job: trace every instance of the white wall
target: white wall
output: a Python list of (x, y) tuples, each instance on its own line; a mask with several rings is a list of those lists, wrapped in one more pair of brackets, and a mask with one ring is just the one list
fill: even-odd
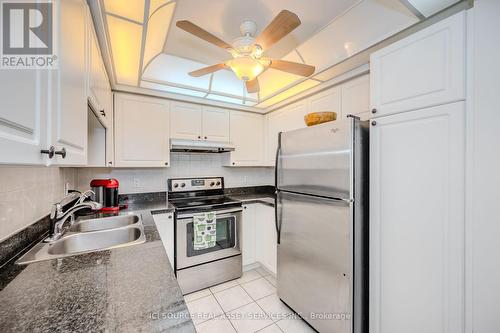
[(52, 204), (56, 202), (62, 198), (64, 194), (64, 183), (69, 182), (71, 187), (74, 187), (76, 183), (76, 170), (53, 167), (28, 167), (0, 166), (0, 241), (44, 217), (49, 213)]
[(499, 100), (500, 82), (500, 19), (500, 0), (476, 0), (473, 9), (469, 11), (470, 16), (469, 25), (469, 81), (472, 85), (469, 90), (472, 112), (468, 130), (471, 140), (469, 144), (470, 151), (469, 162), (468, 196), (470, 204), (466, 207), (468, 219), (467, 239), (469, 251), (467, 282), (469, 300), (467, 304), (472, 306), (472, 316), (468, 317), (467, 332), (482, 333), (500, 332), (500, 212), (499, 208), (500, 190), (500, 106)]
[(171, 167), (167, 168), (115, 168), (111, 169), (103, 168), (78, 168), (78, 189), (83, 190), (88, 189), (90, 181), (95, 178), (116, 178), (120, 183), (119, 193), (141, 193), (162, 191), (166, 191), (167, 178), (198, 176), (223, 176), (225, 179), (225, 187), (238, 187), (262, 185), (274, 185), (274, 168), (230, 168), (222, 166), (222, 161), (225, 157), (224, 154), (193, 154), (171, 153)]

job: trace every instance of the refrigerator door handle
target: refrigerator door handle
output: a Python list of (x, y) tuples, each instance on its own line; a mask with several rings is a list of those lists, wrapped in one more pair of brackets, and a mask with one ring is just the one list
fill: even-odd
[(275, 194), (275, 206), (274, 204), (275, 210), (275, 224), (277, 235), (277, 244), (280, 244), (280, 240), (281, 224), (281, 219), (279, 218), (278, 211), (278, 202), (279, 190), (277, 190)]
[(281, 138), (282, 132), (278, 132), (278, 143), (275, 158), (275, 206), (274, 204), (275, 210), (275, 224), (277, 235), (277, 244), (280, 244), (280, 223), (278, 215), (278, 197), (279, 193), (278, 186), (278, 170), (279, 158), (281, 151)]

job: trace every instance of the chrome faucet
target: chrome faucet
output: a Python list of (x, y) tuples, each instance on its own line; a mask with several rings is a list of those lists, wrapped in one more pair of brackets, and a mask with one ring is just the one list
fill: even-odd
[[(92, 201), (83, 201), (88, 197), (87, 192), (80, 195), (75, 193), (71, 193), (64, 197), (60, 202), (53, 205), (51, 210), (50, 217), (50, 227), (49, 236), (46, 240), (50, 242), (58, 240), (65, 232), (64, 225), (68, 218), (72, 218), (77, 211), (87, 208), (89, 208), (93, 211), (97, 211), (102, 208), (102, 204)], [(64, 206), (77, 199), (78, 200), (75, 205), (64, 211)]]

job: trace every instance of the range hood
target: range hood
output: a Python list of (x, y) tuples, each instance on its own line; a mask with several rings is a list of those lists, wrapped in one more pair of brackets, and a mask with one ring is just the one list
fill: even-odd
[(233, 151), (235, 150), (234, 146), (229, 142), (204, 141), (196, 140), (170, 139), (170, 152), (179, 152), (202, 153), (221, 153)]

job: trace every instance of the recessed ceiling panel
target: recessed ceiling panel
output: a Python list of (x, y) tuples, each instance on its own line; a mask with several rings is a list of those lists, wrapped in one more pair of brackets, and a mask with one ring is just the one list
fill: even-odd
[[(259, 0), (255, 1), (243, 0), (213, 0), (209, 1), (191, 0), (183, 0), (178, 2), (173, 22), (180, 20), (188, 20), (199, 26), (230, 44), (235, 38), (240, 37), (239, 27), (243, 21), (250, 20), (257, 24), (257, 35), (265, 28), (281, 10), (286, 9), (295, 13), (299, 16), (302, 24), (270, 49), (264, 55), (280, 59), (317, 32), (335, 18), (360, 0), (277, 0), (267, 1)], [(167, 37), (165, 52), (178, 56), (184, 57), (208, 64), (218, 63), (231, 58), (226, 51), (193, 36), (174, 26)]]
[(109, 32), (112, 53), (113, 55), (113, 62), (117, 80), (119, 84), (138, 85), (142, 31), (142, 26), (110, 15), (107, 15), (107, 20)]
[(147, 33), (144, 51), (143, 70), (155, 56), (162, 52), (165, 41), (175, 7), (175, 2), (173, 2), (161, 7), (150, 16), (147, 25)]
[(183, 88), (193, 87), (207, 90), (208, 92), (210, 75), (203, 76), (198, 78), (190, 76), (188, 73), (203, 67), (207, 65), (163, 53), (152, 60), (143, 73), (143, 79), (152, 79), (158, 81), (170, 82), (178, 85)]
[(313, 87), (321, 83), (313, 80), (306, 80), (279, 94), (257, 105), (257, 107), (261, 107), (264, 108), (275, 104), (285, 100), (288, 98)]
[(170, 0), (150, 0), (150, 5), (149, 14), (151, 17), (153, 13), (159, 8), (164, 5), (168, 3), (173, 3), (175, 0), (174, 1)]
[(193, 90), (174, 87), (168, 86), (164, 84), (152, 83), (154, 82), (141, 81), (141, 87), (170, 93), (180, 94), (188, 96), (199, 97), (203, 97), (207, 94), (206, 93)]
[(208, 99), (225, 102), (234, 104), (243, 105), (243, 100), (239, 99), (222, 96), (214, 94), (210, 94), (207, 96), (207, 100)]
[(234, 95), (244, 97), (244, 82), (238, 79), (232, 71), (228, 70), (221, 70), (214, 73), (213, 75), (211, 87), (211, 92), (216, 92)]
[(145, 4), (144, 0), (104, 0), (104, 3), (106, 12), (121, 16), (142, 23), (144, 20), (144, 10)]
[(282, 89), (302, 79), (302, 77), (300, 76), (277, 70), (273, 69), (268, 69), (258, 77), (260, 86), (260, 96), (261, 100), (281, 89)]

